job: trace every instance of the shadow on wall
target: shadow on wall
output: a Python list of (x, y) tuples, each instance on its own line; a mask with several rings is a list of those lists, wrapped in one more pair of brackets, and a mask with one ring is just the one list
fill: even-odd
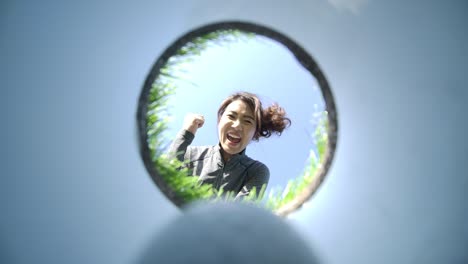
[(142, 264), (157, 263), (202, 263), (206, 264), (223, 263), (281, 263), (310, 264), (319, 263), (318, 257), (314, 255), (309, 244), (287, 224), (285, 220), (263, 209), (246, 204), (222, 202), (218, 203), (198, 204), (188, 208), (186, 212), (170, 223), (155, 236), (137, 261)]

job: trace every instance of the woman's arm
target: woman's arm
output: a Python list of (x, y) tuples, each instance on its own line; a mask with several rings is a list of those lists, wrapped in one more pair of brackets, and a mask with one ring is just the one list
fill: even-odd
[(175, 158), (183, 163), (188, 146), (191, 144), (194, 138), (194, 134), (193, 134), (187, 130), (183, 129), (176, 135), (170, 146), (168, 151), (168, 155), (170, 159)]
[(177, 134), (170, 147), (168, 152), (169, 158), (176, 158), (180, 161), (183, 162), (188, 147), (192, 142), (198, 129), (203, 126), (204, 122), (204, 116), (197, 114), (193, 114), (189, 113), (191, 114), (187, 114), (184, 120), (183, 129)]

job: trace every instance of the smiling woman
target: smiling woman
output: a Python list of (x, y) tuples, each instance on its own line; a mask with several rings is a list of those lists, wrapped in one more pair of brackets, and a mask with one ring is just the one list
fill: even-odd
[(217, 192), (232, 192), (236, 199), (247, 196), (252, 192), (252, 197), (258, 197), (255, 190), (265, 189), (269, 179), (270, 173), (266, 165), (249, 157), (245, 153), (247, 145), (253, 140), (257, 140), (261, 137), (270, 137), (273, 131), (279, 134), (292, 122), (285, 115), (285, 111), (276, 104), (263, 109), (260, 101), (256, 95), (246, 92), (242, 92), (231, 95), (223, 101), (218, 111), (218, 131), (219, 145), (204, 147), (189, 147), (193, 140), (198, 129), (202, 127), (205, 119), (202, 115), (191, 114), (187, 115), (183, 128), (178, 134), (169, 149), (170, 157), (185, 163), (192, 176), (199, 176), (200, 184), (211, 184)]
[[(300, 47), (287, 37), (268, 28), (253, 24), (237, 22), (224, 22), (205, 26), (187, 33), (170, 46), (155, 63), (146, 80), (141, 94), (137, 113), (141, 155), (153, 180), (168, 198), (179, 206), (201, 199), (234, 199), (240, 197), (244, 200), (261, 202), (268, 208), (280, 215), (286, 215), (298, 208), (311, 197), (323, 180), (330, 165), (335, 150), (337, 125), (335, 107), (329, 86), (315, 61)], [(287, 128), (281, 139), (274, 137), (257, 145), (251, 143), (276, 133), (280, 135)], [(260, 200), (264, 193), (270, 193), (265, 198)], [(249, 92), (237, 92), (245, 89)]]

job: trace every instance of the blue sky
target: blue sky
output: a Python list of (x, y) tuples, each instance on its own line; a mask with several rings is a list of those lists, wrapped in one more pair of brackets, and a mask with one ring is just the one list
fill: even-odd
[(222, 45), (213, 45), (204, 51), (192, 61), (180, 66), (179, 76), (188, 81), (176, 81), (177, 92), (169, 101), (172, 117), (166, 136), (170, 139), (181, 129), (185, 115), (190, 112), (205, 115), (205, 126), (198, 130), (192, 145), (213, 145), (218, 143), (216, 117), (217, 109), (224, 98), (237, 91), (247, 91), (256, 93), (266, 107), (275, 101), (284, 107), (293, 125), (282, 133), (280, 137), (274, 135), (268, 139), (263, 138), (258, 142), (252, 141), (247, 148), (247, 155), (266, 164), (270, 170), (270, 180), (267, 192), (274, 186), (284, 188), (288, 180), (300, 175), (307, 160), (310, 150), (316, 148), (311, 135), (315, 128), (316, 120), (314, 116), (325, 109), (323, 98), (315, 78), (298, 63), (291, 52), (281, 44), (261, 35), (254, 38), (248, 38)]

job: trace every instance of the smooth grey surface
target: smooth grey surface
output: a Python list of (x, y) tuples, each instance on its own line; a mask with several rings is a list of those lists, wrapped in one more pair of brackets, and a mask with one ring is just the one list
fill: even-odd
[(268, 211), (247, 204), (225, 203), (215, 203), (211, 204), (198, 204), (190, 206), (184, 215), (178, 217), (165, 226), (162, 230), (158, 232), (136, 261), (141, 264), (160, 263), (169, 263), (178, 264), (193, 263), (214, 264), (223, 263), (227, 264), (242, 263), (279, 263), (314, 264), (319, 263), (319, 257), (314, 254), (312, 247), (301, 235), (288, 224), (286, 220)]
[(3, 1), (0, 8), (0, 72), (3, 82), (2, 108), (6, 122), (2, 127), (2, 164), (0, 236), (1, 258), (17, 263), (129, 263), (141, 252), (155, 232), (180, 213), (153, 185), (139, 157), (135, 134), (135, 116), (138, 96), (145, 77), (156, 57), (176, 38), (194, 27), (221, 20), (244, 20), (269, 26), (297, 40), (320, 64), (333, 90), (339, 115), (340, 134), (336, 155), (330, 174), (305, 209), (292, 215), (290, 220), (303, 236), (312, 241), (317, 252), (328, 263), (466, 263), (468, 259), (468, 205), (467, 201), (468, 121), (467, 33), (467, 1), (334, 1), (246, 1), (226, 2), (203, 0), (196, 3), (189, 1), (94, 2), (66, 3), (58, 1)]

